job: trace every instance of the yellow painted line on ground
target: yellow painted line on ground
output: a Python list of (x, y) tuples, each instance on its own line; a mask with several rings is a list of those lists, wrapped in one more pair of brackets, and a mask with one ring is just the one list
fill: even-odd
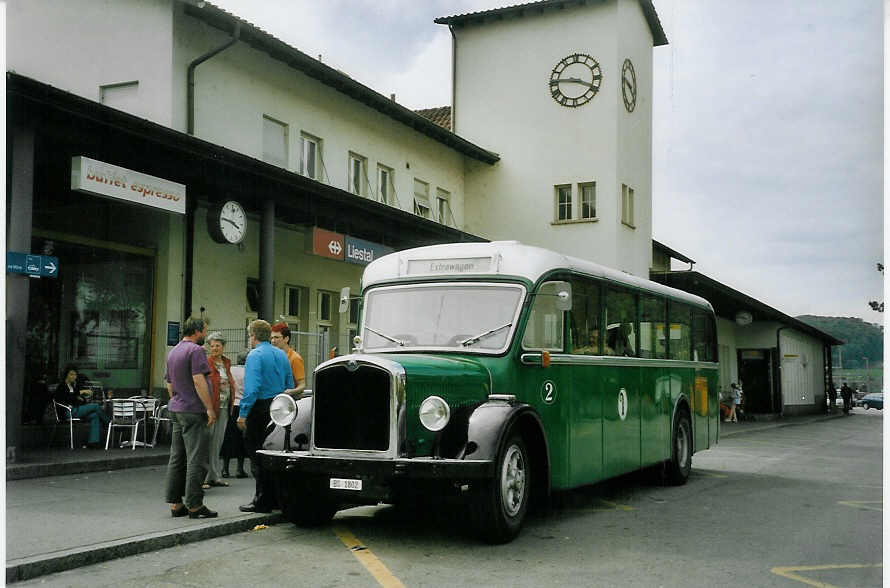
[(587, 507), (572, 508), (570, 507), (563, 510), (566, 512), (596, 512), (633, 511), (637, 508), (626, 505), (616, 503), (602, 499), (594, 499), (598, 502), (604, 505), (600, 507), (595, 506)]
[(698, 477), (723, 478), (727, 478), (730, 477), (726, 474), (711, 472), (700, 470), (693, 470), (692, 474)]
[[(882, 501), (838, 501), (838, 504), (842, 505), (856, 508), (860, 508), (870, 510), (874, 510), (882, 512), (883, 508), (882, 507)], [(873, 504), (881, 505), (876, 507), (871, 505), (875, 505)]]
[(783, 567), (775, 567), (771, 569), (771, 572), (779, 576), (790, 579), (812, 586), (823, 588), (837, 588), (835, 585), (804, 577), (795, 572), (826, 571), (844, 569), (857, 569), (878, 567), (882, 567), (881, 563), (877, 564), (836, 564), (805, 566)]
[(620, 504), (602, 499), (598, 499), (603, 503), (611, 507), (611, 509), (602, 509), (605, 510), (612, 510), (627, 511), (631, 511), (636, 510), (635, 508), (627, 505)]
[(356, 558), (371, 574), (382, 588), (405, 588), (404, 584), (394, 576), (382, 562), (363, 544), (352, 534), (343, 527), (335, 526), (332, 530), (341, 541), (352, 553)]

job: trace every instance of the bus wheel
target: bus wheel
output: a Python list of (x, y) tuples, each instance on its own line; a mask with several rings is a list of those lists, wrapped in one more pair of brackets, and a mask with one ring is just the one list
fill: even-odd
[(523, 439), (515, 433), (509, 439), (498, 455), (494, 479), (482, 483), (473, 499), (472, 508), (477, 531), (482, 538), (491, 543), (505, 543), (516, 537), (521, 529), (528, 507), (532, 480), (530, 466), (529, 455)]
[(688, 416), (684, 411), (675, 419), (672, 434), (672, 448), (671, 459), (667, 462), (666, 475), (667, 481), (674, 485), (681, 485), (686, 483), (691, 471), (692, 445), (691, 424)]

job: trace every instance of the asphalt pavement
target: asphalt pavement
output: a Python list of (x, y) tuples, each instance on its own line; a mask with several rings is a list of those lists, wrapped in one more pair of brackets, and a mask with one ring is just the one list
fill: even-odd
[[(231, 487), (205, 490), (205, 505), (220, 513), (217, 519), (172, 518), (164, 498), (165, 464), (142, 467), (79, 473), (58, 476), (7, 480), (6, 497), (7, 583), (15, 582), (114, 559), (188, 543), (252, 530), (258, 525), (272, 525), (282, 521), (280, 513), (264, 514), (244, 514), (237, 507), (249, 501), (253, 494), (254, 482), (252, 478), (227, 480)], [(721, 424), (721, 438), (768, 429), (803, 425), (835, 418), (855, 418), (836, 414), (786, 418), (778, 420)]]

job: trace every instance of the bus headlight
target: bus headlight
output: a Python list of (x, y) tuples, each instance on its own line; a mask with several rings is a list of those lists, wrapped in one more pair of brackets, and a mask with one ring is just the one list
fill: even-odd
[(447, 403), (441, 398), (437, 396), (431, 396), (422, 401), (419, 411), (419, 417), (421, 422), (424, 427), (433, 432), (441, 431), (448, 423), (450, 418), (450, 409)]
[(277, 425), (283, 427), (290, 425), (296, 417), (298, 410), (294, 400), (289, 394), (283, 393), (274, 397), (270, 406), (270, 416), (273, 422)]

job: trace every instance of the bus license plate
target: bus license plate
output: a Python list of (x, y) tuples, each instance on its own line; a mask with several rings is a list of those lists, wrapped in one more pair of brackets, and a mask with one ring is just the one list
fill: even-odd
[(332, 489), (351, 490), (355, 490), (359, 491), (362, 490), (362, 479), (352, 479), (330, 478), (330, 482), (329, 487)]

